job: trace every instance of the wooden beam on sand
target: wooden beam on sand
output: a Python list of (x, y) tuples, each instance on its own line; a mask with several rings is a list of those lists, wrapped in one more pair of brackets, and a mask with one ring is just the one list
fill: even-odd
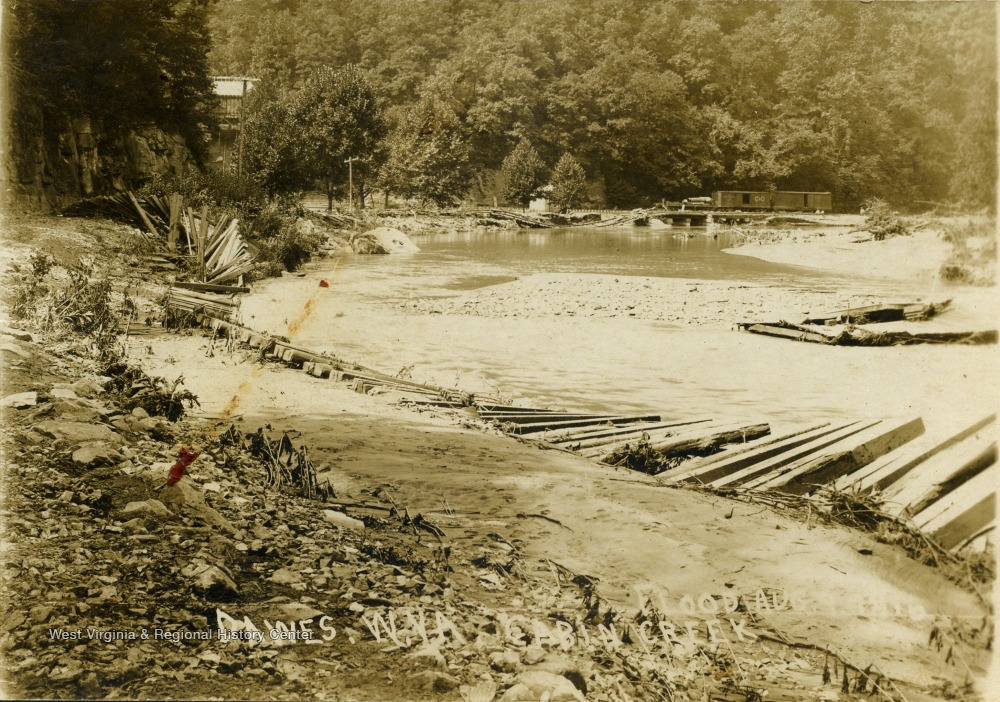
[[(537, 413), (518, 414), (508, 413), (502, 413), (500, 414), (492, 414), (482, 417), (489, 420), (489, 421), (525, 425), (538, 423), (540, 418)], [(604, 419), (610, 416), (621, 416), (619, 415), (614, 415), (587, 413), (553, 413), (544, 415), (544, 420), (548, 422), (597, 419)]]
[(880, 420), (868, 420), (864, 421), (853, 421), (837, 427), (835, 431), (821, 435), (809, 442), (784, 451), (772, 457), (751, 464), (736, 471), (711, 480), (708, 484), (712, 487), (718, 488), (741, 485), (760, 476), (768, 475), (774, 470), (815, 454), (845, 438), (878, 424)]
[(919, 441), (902, 447), (887, 454), (859, 470), (838, 478), (834, 485), (834, 489), (840, 491), (870, 492), (875, 489), (883, 490), (906, 475), (920, 464), (974, 434), (996, 421), (996, 415), (990, 415), (967, 426), (943, 440), (938, 437), (924, 436)]
[(647, 431), (676, 427), (689, 427), (693, 425), (711, 422), (710, 418), (690, 420), (674, 420), (643, 425), (617, 428), (598, 428), (581, 431), (573, 430), (565, 430), (561, 432), (554, 432), (545, 438), (551, 443), (562, 444), (571, 443), (579, 447), (598, 444), (589, 444), (589, 442), (605, 438), (623, 437), (633, 434), (640, 434)]
[(746, 487), (764, 490), (775, 489), (792, 494), (806, 494), (815, 488), (847, 473), (854, 471), (922, 434), (924, 427), (921, 417), (911, 417), (903, 419), (885, 420), (871, 428), (841, 441), (825, 449), (822, 455), (802, 460), (779, 469), (776, 474), (770, 474), (746, 483)]
[(554, 420), (537, 422), (529, 424), (514, 425), (509, 433), (520, 434), (534, 433), (551, 429), (593, 425), (598, 424), (623, 424), (639, 422), (654, 422), (659, 420), (659, 415), (609, 415), (589, 417), (585, 419), (569, 420)]
[(912, 520), (916, 526), (929, 535), (941, 546), (949, 549), (959, 545), (979, 532), (996, 518), (996, 484), (997, 476), (995, 470), (986, 470), (915, 515)]
[(676, 436), (663, 441), (651, 443), (651, 448), (667, 457), (674, 456), (682, 456), (715, 450), (726, 444), (745, 443), (770, 433), (770, 426), (766, 422), (757, 424), (737, 426), (730, 428), (722, 428), (700, 437), (683, 438)]
[(738, 325), (744, 330), (755, 334), (823, 344), (829, 344), (833, 343), (835, 337), (817, 332), (795, 328), (780, 326), (775, 324), (757, 323), (755, 324), (742, 324)]
[(825, 423), (777, 437), (757, 440), (735, 450), (727, 450), (694, 462), (690, 467), (671, 472), (663, 478), (667, 483), (686, 482), (696, 482), (707, 483), (733, 473), (746, 467), (768, 459), (837, 431), (846, 425)]
[(991, 430), (984, 429), (956, 445), (936, 455), (924, 463), (902, 480), (898, 481), (883, 492), (883, 511), (898, 516), (905, 514), (916, 514), (944, 495), (950, 492), (985, 470), (997, 461), (997, 446)]

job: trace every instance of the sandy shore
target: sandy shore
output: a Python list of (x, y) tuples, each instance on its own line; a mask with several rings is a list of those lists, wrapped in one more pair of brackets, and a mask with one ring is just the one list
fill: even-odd
[(865, 232), (838, 233), (828, 232), (819, 233), (802, 230), (791, 232), (781, 241), (749, 244), (725, 250), (728, 253), (752, 257), (771, 262), (803, 266), (848, 275), (895, 280), (930, 285), (936, 280), (940, 267), (951, 251), (951, 245), (942, 239), (938, 230), (921, 230), (910, 236), (902, 236), (880, 241), (871, 241)]

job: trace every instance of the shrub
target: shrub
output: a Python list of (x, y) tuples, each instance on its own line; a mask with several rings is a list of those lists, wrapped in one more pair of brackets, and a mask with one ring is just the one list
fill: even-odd
[(879, 198), (870, 198), (865, 203), (865, 227), (872, 235), (874, 240), (879, 241), (898, 236), (912, 234), (898, 213), (892, 210), (888, 203)]

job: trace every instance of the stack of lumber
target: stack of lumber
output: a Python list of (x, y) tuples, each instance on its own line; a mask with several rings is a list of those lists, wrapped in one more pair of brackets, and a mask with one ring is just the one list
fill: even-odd
[(175, 313), (191, 315), (206, 314), (220, 319), (229, 320), (234, 319), (239, 307), (239, 303), (235, 294), (225, 294), (205, 293), (176, 286), (168, 289), (165, 305), (167, 309)]

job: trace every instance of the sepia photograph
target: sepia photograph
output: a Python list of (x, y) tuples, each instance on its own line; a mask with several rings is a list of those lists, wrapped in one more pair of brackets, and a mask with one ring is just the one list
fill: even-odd
[(998, 3), (971, 0), (0, 0), (0, 700), (323, 700), (341, 702), (989, 702), (1000, 699), (994, 644), (1000, 297), (997, 293)]

